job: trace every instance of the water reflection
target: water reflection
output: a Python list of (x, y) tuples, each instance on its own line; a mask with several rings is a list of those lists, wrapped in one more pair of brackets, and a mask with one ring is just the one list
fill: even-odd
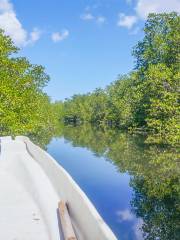
[(49, 128), (38, 131), (35, 133), (29, 134), (28, 136), (31, 140), (32, 141), (36, 144), (40, 146), (42, 148), (46, 150), (47, 148), (47, 146), (54, 137), (61, 137), (62, 135), (62, 133), (64, 126), (61, 122), (59, 124), (53, 127), (53, 129), (49, 129)]
[[(179, 179), (180, 169), (178, 159), (179, 155), (177, 150), (163, 146), (149, 145), (145, 144), (146, 137), (124, 133), (111, 129), (99, 129), (86, 124), (82, 126), (66, 126), (62, 127), (56, 136), (63, 136), (66, 141), (74, 147), (81, 147), (88, 149), (95, 155), (97, 164), (97, 159), (102, 157), (113, 163), (117, 170), (122, 173), (124, 172), (128, 173), (131, 179), (130, 184), (133, 189), (133, 196), (131, 200), (131, 208), (121, 208), (120, 210), (116, 209), (116, 220), (111, 216), (111, 221), (118, 221), (122, 228), (124, 223), (130, 222), (134, 232), (134, 236), (137, 239), (145, 239), (149, 240), (158, 239), (166, 240), (171, 239), (179, 239), (180, 235), (180, 228), (179, 224), (180, 214), (180, 188)], [(134, 239), (131, 235), (124, 236), (119, 239)], [(44, 142), (47, 144), (51, 137), (51, 136)], [(87, 161), (84, 157), (82, 161)], [(138, 221), (133, 220), (138, 217)]]

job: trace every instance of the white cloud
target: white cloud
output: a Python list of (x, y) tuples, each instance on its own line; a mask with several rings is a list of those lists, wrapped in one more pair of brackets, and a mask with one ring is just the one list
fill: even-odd
[(14, 10), (12, 3), (11, 4), (9, 0), (0, 0), (0, 28), (2, 28), (5, 32), (5, 34), (10, 36), (16, 45), (20, 46), (24, 46), (31, 42), (32, 43), (38, 40), (40, 36), (40, 35), (37, 31), (37, 29), (30, 33), (30, 36), (28, 36), (28, 32), (24, 29), (21, 23), (18, 19)]
[[(137, 0), (136, 3), (136, 5), (134, 9), (135, 10), (135, 14), (130, 16), (120, 12), (118, 22), (118, 26), (125, 27), (129, 29), (132, 29), (135, 24), (140, 20), (144, 20), (148, 17), (149, 13), (168, 13), (173, 11), (178, 12), (180, 13), (180, 0)], [(137, 28), (136, 28), (130, 33), (133, 34), (137, 34)], [(132, 2), (132, 0), (126, 0), (127, 3), (131, 4)]]
[(97, 23), (102, 24), (106, 21), (106, 18), (102, 16), (98, 16), (96, 19)]
[(133, 0), (126, 0), (127, 4), (131, 5)]
[(140, 31), (140, 27), (134, 27), (136, 28), (132, 29), (132, 32), (131, 30), (129, 34), (131, 35), (135, 35)]
[(180, 1), (178, 0), (150, 0), (152, 1), (146, 0), (138, 0), (137, 4), (135, 8), (137, 14), (140, 18), (145, 19), (146, 19), (149, 13), (161, 13), (165, 12), (168, 13), (173, 11), (180, 12)]
[(5, 11), (9, 11), (13, 9), (13, 7), (11, 3), (9, 1), (5, 0), (1, 0), (0, 3), (0, 12)]
[(30, 34), (30, 41), (29, 39), (30, 43), (33, 43), (39, 40), (42, 33), (38, 28), (34, 28), (32, 32)]
[(127, 27), (125, 28), (131, 29), (137, 21), (138, 20), (136, 16), (130, 15), (132, 16), (125, 15), (124, 13), (120, 13), (119, 15), (119, 19), (117, 25), (123, 27)]
[(85, 11), (88, 11), (86, 12), (93, 10), (94, 9), (98, 9), (96, 8), (100, 7), (101, 4), (97, 3), (98, 4), (88, 5), (85, 7)]
[(117, 212), (117, 216), (118, 215), (120, 221), (132, 221), (134, 219), (134, 215), (127, 209), (124, 210), (120, 211)]
[(66, 39), (69, 35), (69, 31), (66, 29), (64, 30), (60, 33), (61, 32), (56, 32), (52, 33), (51, 37), (53, 42), (58, 42)]
[(95, 19), (94, 18), (94, 16), (90, 13), (86, 13), (82, 15), (81, 18), (81, 19), (87, 21)]
[(13, 8), (13, 5), (7, 0), (0, 0), (0, 28), (2, 28), (5, 32), (5, 34), (9, 35), (17, 45), (22, 45), (26, 42), (27, 38), (27, 33), (23, 28), (20, 22), (17, 18)]
[(85, 9), (86, 12), (82, 15), (81, 16), (80, 18), (85, 21), (93, 21), (101, 25), (106, 21), (106, 18), (103, 16), (96, 16), (89, 12), (89, 6), (87, 11), (87, 6)]
[(133, 225), (133, 230), (137, 240), (143, 240), (144, 239), (143, 236), (143, 231), (141, 230), (143, 225), (143, 220), (142, 219), (138, 219), (134, 226)]

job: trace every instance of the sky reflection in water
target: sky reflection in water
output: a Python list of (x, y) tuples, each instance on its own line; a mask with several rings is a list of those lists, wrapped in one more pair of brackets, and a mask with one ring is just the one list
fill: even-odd
[(142, 235), (139, 229), (142, 224), (142, 220), (137, 218), (131, 211), (130, 203), (132, 196), (132, 189), (129, 185), (130, 177), (127, 173), (122, 173), (118, 172), (116, 167), (109, 161), (108, 161), (103, 157), (99, 157), (92, 152), (84, 148), (80, 147), (73, 147), (71, 143), (70, 143), (62, 137), (63, 138), (53, 139), (48, 146), (48, 152), (67, 170), (84, 191), (96, 207), (99, 212), (104, 219), (107, 223), (112, 229), (119, 239), (138, 240), (142, 239)]

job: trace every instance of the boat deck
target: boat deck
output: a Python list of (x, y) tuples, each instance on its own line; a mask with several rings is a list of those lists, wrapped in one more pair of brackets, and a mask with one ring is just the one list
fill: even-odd
[[(49, 180), (40, 167), (28, 153), (24, 142), (18, 141), (13, 141), (8, 138), (2, 138), (1, 141), (0, 175), (0, 239), (7, 240), (50, 240), (53, 233), (54, 239), (60, 239), (56, 208), (59, 200)], [(53, 232), (49, 231), (53, 228)]]
[(87, 197), (71, 177), (50, 155), (34, 144), (26, 137), (19, 136), (14, 140), (10, 137), (4, 137), (0, 138), (0, 240), (64, 240), (64, 235), (66, 239), (91, 240), (116, 240), (115, 236), (103, 220)]
[(42, 215), (36, 203), (30, 194), (26, 190), (23, 185), (18, 182), (15, 177), (7, 173), (8, 172), (0, 168), (0, 192), (3, 193), (0, 197), (0, 228), (1, 226), (0, 235), (0, 239), (13, 240), (33, 240), (31, 239), (38, 240), (48, 240), (48, 234), (46, 230), (46, 226)]

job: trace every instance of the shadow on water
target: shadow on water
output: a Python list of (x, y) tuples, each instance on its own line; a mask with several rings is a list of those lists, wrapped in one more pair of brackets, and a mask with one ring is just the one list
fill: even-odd
[[(179, 224), (180, 214), (180, 186), (179, 181), (180, 169), (178, 161), (178, 154), (177, 150), (171, 148), (154, 145), (149, 145), (145, 143), (146, 136), (135, 135), (131, 135), (125, 132), (121, 132), (113, 129), (93, 127), (89, 125), (83, 125), (79, 126), (62, 126), (55, 136), (47, 135), (45, 140), (41, 141), (40, 145), (45, 146), (50, 142), (47, 148), (50, 153), (66, 168), (94, 203), (98, 210), (112, 229), (120, 239), (145, 239), (149, 240), (158, 239), (166, 240), (173, 239), (178, 240), (180, 235), (180, 228)], [(86, 164), (85, 172), (82, 174), (83, 164)], [(127, 196), (125, 192), (126, 187), (128, 192)], [(38, 138), (33, 137), (37, 143)], [(125, 201), (130, 203), (125, 206)], [(123, 190), (124, 193), (122, 200), (122, 194)], [(51, 142), (52, 137), (55, 137)], [(117, 221), (117, 214), (119, 219)]]

